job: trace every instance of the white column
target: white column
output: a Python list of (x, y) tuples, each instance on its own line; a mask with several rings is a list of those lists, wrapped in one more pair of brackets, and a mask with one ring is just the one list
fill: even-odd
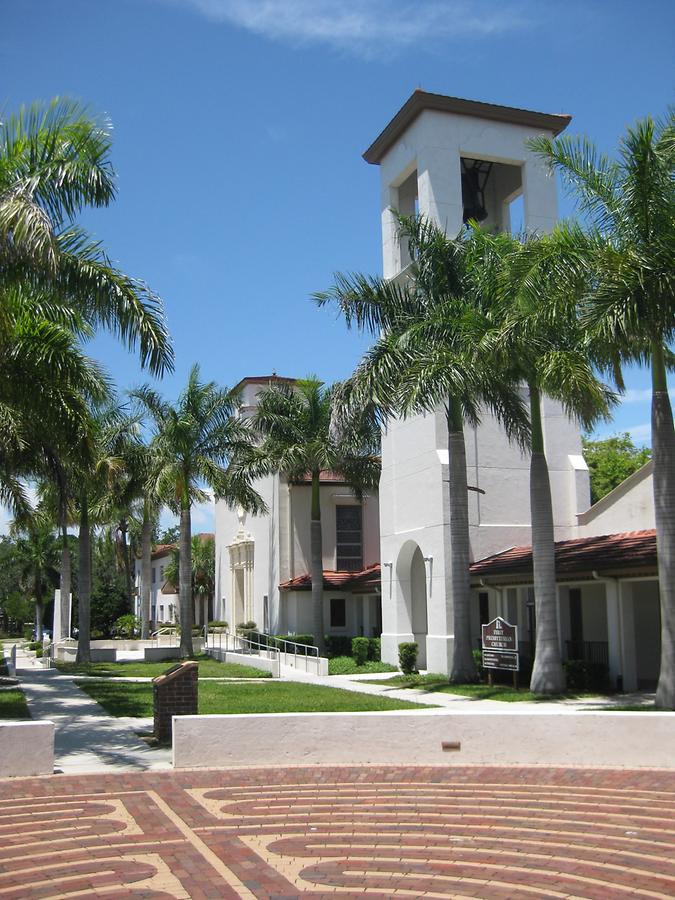
[(398, 206), (398, 189), (390, 185), (382, 185), (382, 208), (381, 212), (382, 232), (383, 266), (383, 274), (386, 279), (392, 278), (401, 270), (400, 259), (400, 250), (397, 231), (398, 227), (396, 219), (392, 210)]
[(64, 637), (68, 636), (63, 633), (65, 629), (63, 629), (61, 621), (60, 596), (60, 589), (55, 589), (54, 594), (53, 618), (52, 639), (55, 642), (60, 640)]
[(549, 173), (545, 163), (533, 154), (529, 152), (522, 168), (524, 209), (524, 225), (527, 230), (542, 233), (549, 233), (553, 228), (557, 220), (557, 194), (555, 177)]
[(618, 585), (620, 616), (621, 642), (623, 662), (623, 687), (625, 691), (633, 691), (638, 689), (637, 678), (636, 653), (634, 622), (634, 606), (633, 589), (630, 583), (619, 581)]
[(418, 150), (418, 194), (419, 210), (421, 214), (436, 222), (449, 236), (455, 237), (463, 226), (463, 212), (461, 182), (461, 164), (459, 154), (454, 147), (450, 150), (444, 147), (426, 146)]

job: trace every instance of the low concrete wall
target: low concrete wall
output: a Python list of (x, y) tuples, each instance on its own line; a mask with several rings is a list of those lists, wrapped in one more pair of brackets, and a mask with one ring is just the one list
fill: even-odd
[(144, 652), (144, 661), (148, 662), (152, 661), (153, 662), (165, 660), (180, 659), (181, 655), (180, 647), (145, 647)]
[(675, 713), (604, 712), (552, 713), (451, 712), (431, 709), (400, 712), (190, 716), (173, 719), (173, 761), (176, 768), (242, 766), (387, 764), (398, 765), (457, 765), (474, 764), (627, 767), (662, 767), (675, 769)]
[(91, 662), (116, 662), (117, 653), (117, 649), (99, 648), (90, 648), (90, 658)]
[(314, 675), (323, 676), (329, 675), (329, 663), (328, 658), (322, 657), (303, 656), (299, 655), (296, 660), (291, 654), (284, 655), (280, 655), (281, 673), (292, 675), (295, 671), (306, 672)]
[(249, 666), (264, 671), (271, 672), (272, 677), (279, 677), (280, 669), (278, 659), (274, 657), (268, 657), (215, 649), (209, 649), (207, 654), (220, 661)]
[(0, 777), (15, 776), (28, 776), (52, 774), (54, 767), (54, 723), (50, 721), (26, 722), (0, 721)]
[[(160, 636), (158, 640), (123, 640), (103, 639), (91, 641), (90, 645), (92, 649), (104, 648), (128, 651), (139, 650), (143, 650), (150, 647), (179, 647), (180, 636)], [(196, 652), (200, 652), (203, 645), (203, 637), (193, 637), (193, 647)]]

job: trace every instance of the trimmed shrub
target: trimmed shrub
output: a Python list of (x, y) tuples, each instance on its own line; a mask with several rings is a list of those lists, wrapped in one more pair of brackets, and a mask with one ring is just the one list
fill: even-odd
[(236, 626), (236, 633), (245, 639), (255, 641), (259, 640), (257, 625), (253, 620), (248, 622), (242, 623)]
[(592, 663), (581, 660), (567, 660), (563, 665), (569, 690), (594, 691), (606, 692), (609, 687), (609, 673), (608, 666), (603, 663)]
[(315, 646), (314, 636), (311, 634), (281, 634), (274, 636), (278, 642), (277, 646), (283, 647), (282, 641), (288, 641), (307, 646)]
[(356, 637), (352, 639), (351, 646), (351, 655), (358, 666), (363, 666), (366, 662), (368, 658), (369, 644), (369, 639), (362, 637)]
[(370, 638), (368, 648), (368, 660), (377, 662), (381, 661), (381, 638)]
[(417, 666), (418, 644), (415, 642), (403, 642), (398, 645), (399, 665), (403, 674), (410, 675), (417, 672)]
[(334, 635), (325, 635), (325, 641), (326, 653), (328, 658), (332, 658), (342, 656), (351, 656), (351, 646), (352, 636)]

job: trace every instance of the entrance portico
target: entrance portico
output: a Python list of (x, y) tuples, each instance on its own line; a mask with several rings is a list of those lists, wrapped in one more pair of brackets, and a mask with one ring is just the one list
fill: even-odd
[[(649, 530), (585, 538), (556, 543), (557, 600), (560, 648), (563, 659), (607, 666), (610, 686), (625, 691), (654, 688), (658, 677), (660, 658), (660, 618), (655, 531)], [(472, 630), (478, 641), (480, 634), (480, 598), (487, 595), (491, 608), (520, 627), (521, 652), (529, 657), (533, 651), (532, 555), (530, 546), (512, 549), (476, 562), (471, 568), (474, 591)]]

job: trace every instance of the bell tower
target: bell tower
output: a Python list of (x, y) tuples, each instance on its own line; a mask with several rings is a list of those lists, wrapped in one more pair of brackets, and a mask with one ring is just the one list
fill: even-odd
[[(557, 214), (556, 184), (541, 161), (527, 149), (526, 142), (537, 135), (557, 136), (570, 123), (570, 116), (548, 114), (439, 95), (416, 90), (363, 155), (366, 161), (380, 167), (383, 264), (384, 278), (404, 277), (410, 258), (407, 247), (399, 242), (393, 209), (409, 215), (418, 213), (435, 222), (452, 238), (460, 233), (464, 223), (474, 218), (487, 228), (511, 231), (512, 203), (522, 204), (522, 227), (529, 232), (548, 232), (554, 225)], [(453, 643), (453, 611), (449, 590), (451, 534), (449, 520), (447, 427), (443, 408), (426, 414), (391, 422), (383, 435), (380, 492), (383, 633), (382, 659), (396, 664), (399, 642), (417, 641), (420, 664), (434, 672), (450, 672)], [(479, 428), (465, 428), (472, 560), (531, 541), (529, 501), (529, 458), (509, 444), (497, 421), (486, 414)], [(542, 416), (551, 482), (557, 540), (576, 536), (576, 514), (589, 506), (588, 474), (583, 461), (579, 431), (558, 405), (544, 398)], [(504, 613), (499, 597), (492, 597), (490, 614)], [(475, 625), (480, 623), (476, 596)]]
[(551, 229), (557, 217), (556, 181), (548, 175), (542, 162), (525, 148), (527, 140), (543, 133), (552, 136), (559, 134), (570, 122), (571, 116), (547, 114), (450, 97), (416, 90), (364, 154), (365, 161), (381, 166), (383, 269), (385, 278), (395, 277), (408, 263), (407, 249), (399, 246), (392, 209), (408, 214), (419, 213), (441, 225), (448, 235), (456, 236), (469, 218), (476, 218), (485, 226), (510, 231), (510, 204), (522, 195), (525, 230), (544, 232)]

